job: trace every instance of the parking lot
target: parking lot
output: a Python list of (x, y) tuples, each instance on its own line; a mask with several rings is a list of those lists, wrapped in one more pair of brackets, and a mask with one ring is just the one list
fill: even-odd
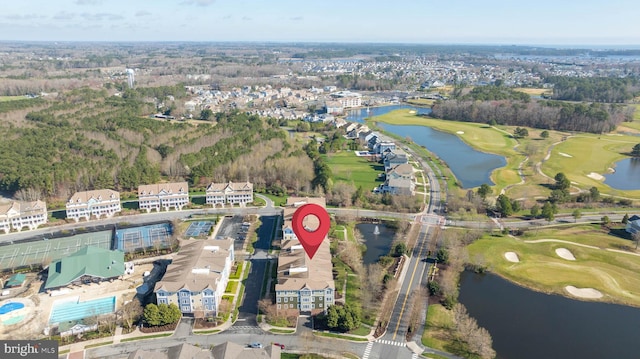
[(234, 250), (237, 252), (241, 251), (243, 247), (243, 244), (247, 236), (247, 232), (249, 228), (249, 223), (244, 221), (244, 216), (228, 216), (224, 218), (224, 219), (217, 234), (216, 239), (222, 239), (228, 237), (234, 239)]

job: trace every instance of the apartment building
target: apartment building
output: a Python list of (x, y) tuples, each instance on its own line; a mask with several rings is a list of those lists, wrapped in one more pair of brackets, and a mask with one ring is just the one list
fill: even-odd
[[(311, 260), (306, 253), (292, 229), (291, 221), (293, 214), (298, 207), (308, 203), (313, 203), (326, 207), (326, 202), (324, 198), (303, 198), (289, 197), (284, 212), (282, 249), (279, 255), (277, 273), (277, 283), (275, 287), (277, 309), (286, 310), (292, 309), (304, 313), (316, 314), (325, 311), (327, 307), (335, 303), (335, 283), (333, 279), (330, 246), (329, 241), (326, 237)], [(313, 223), (314, 219), (318, 221), (312, 216), (308, 216), (305, 220), (305, 225), (313, 228), (317, 223)]]
[(183, 207), (189, 203), (188, 185), (187, 182), (179, 182), (175, 183), (168, 183), (145, 185), (140, 185), (138, 189), (139, 203), (140, 210), (146, 210), (148, 214), (152, 210), (158, 211), (163, 210), (167, 211), (173, 208), (177, 210), (182, 210)]
[(66, 217), (72, 219), (76, 222), (84, 218), (87, 222), (93, 215), (97, 220), (104, 216), (108, 218), (121, 211), (121, 204), (119, 192), (108, 189), (102, 189), (98, 190), (77, 192), (70, 198), (66, 204)]
[(240, 182), (236, 183), (232, 182), (226, 183), (211, 183), (206, 190), (206, 203), (215, 207), (218, 205), (224, 206), (225, 204), (245, 206), (249, 203), (253, 202), (253, 184), (249, 182)]
[(217, 315), (220, 303), (228, 282), (230, 273), (235, 257), (234, 252), (233, 239), (225, 239), (223, 240), (190, 240), (181, 242), (179, 252), (168, 267), (162, 280), (156, 283), (154, 290), (158, 304), (176, 304), (183, 314), (192, 315), (196, 317), (207, 317)]
[(333, 100), (337, 101), (341, 104), (343, 108), (359, 107), (362, 105), (361, 94), (348, 91), (341, 91), (333, 93), (330, 95)]
[(47, 213), (46, 202), (37, 200), (29, 202), (23, 201), (12, 201), (8, 203), (4, 203), (0, 204), (0, 231), (2, 231), (6, 234), (12, 230), (21, 231), (24, 227), (28, 227), (29, 230), (32, 230), (43, 224), (47, 223), (48, 218)]

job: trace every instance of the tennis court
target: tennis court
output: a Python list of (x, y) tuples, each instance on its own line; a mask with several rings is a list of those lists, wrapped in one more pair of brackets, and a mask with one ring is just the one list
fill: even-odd
[(205, 236), (208, 234), (212, 227), (214, 223), (209, 221), (206, 221), (202, 222), (192, 222), (185, 233), (185, 237), (192, 237)]
[(83, 247), (89, 245), (107, 249), (111, 248), (112, 231), (100, 231), (98, 232), (80, 234), (70, 237), (65, 237), (48, 240), (41, 240), (4, 246), (0, 246), (0, 270), (4, 270), (34, 265), (46, 265), (51, 262), (67, 256), (74, 253)]
[(167, 223), (153, 225), (121, 229), (117, 229), (115, 235), (115, 249), (121, 250), (126, 253), (133, 252), (147, 248), (165, 248), (170, 246), (171, 230), (171, 225)]

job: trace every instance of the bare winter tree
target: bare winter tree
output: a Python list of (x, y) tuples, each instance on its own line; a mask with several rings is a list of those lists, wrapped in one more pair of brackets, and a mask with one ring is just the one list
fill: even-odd
[(28, 188), (26, 189), (21, 189), (16, 192), (14, 196), (15, 199), (19, 201), (36, 201), (41, 199), (42, 193), (38, 190), (32, 188)]
[(465, 307), (461, 304), (456, 304), (453, 309), (454, 319), (454, 329), (459, 340), (467, 344), (467, 350), (471, 353), (475, 354), (484, 359), (489, 359), (494, 358), (496, 354), (492, 347), (492, 338), (487, 330), (478, 326), (477, 322), (474, 318), (470, 317)]

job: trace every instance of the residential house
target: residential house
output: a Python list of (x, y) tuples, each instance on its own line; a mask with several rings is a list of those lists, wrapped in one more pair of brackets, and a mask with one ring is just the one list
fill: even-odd
[(103, 215), (108, 218), (121, 211), (121, 204), (119, 192), (107, 189), (77, 192), (70, 198), (66, 204), (66, 217), (72, 219), (76, 222), (83, 218), (88, 221), (93, 216), (99, 220)]
[(335, 118), (333, 123), (336, 128), (340, 128), (347, 125), (348, 123), (347, 121), (341, 118)]
[(161, 209), (167, 211), (171, 208), (182, 210), (183, 207), (189, 203), (188, 185), (187, 182), (179, 182), (177, 183), (168, 183), (145, 185), (140, 185), (138, 189), (139, 203), (140, 210), (146, 210), (148, 214), (152, 210), (160, 211)]
[(347, 132), (347, 138), (352, 139), (357, 139), (359, 138), (361, 133), (365, 133), (370, 131), (370, 130), (367, 125), (358, 123), (352, 130), (348, 131)]
[(640, 217), (636, 215), (635, 215), (630, 218), (629, 219), (627, 223), (625, 228), (626, 232), (632, 235), (637, 234), (635, 233), (640, 233)]
[(402, 150), (397, 148), (392, 150), (388, 150), (384, 152), (382, 158), (384, 165), (385, 172), (389, 171), (394, 167), (398, 165), (408, 163), (408, 155)]
[(115, 251), (93, 246), (85, 246), (76, 252), (68, 256), (53, 262), (49, 265), (47, 279), (45, 285), (46, 290), (58, 288), (72, 284), (79, 284), (104, 281), (109, 280), (123, 276), (125, 272), (124, 252), (120, 251)]
[(199, 317), (207, 317), (217, 315), (220, 303), (228, 282), (232, 265), (235, 259), (233, 239), (215, 240), (194, 240), (182, 241), (178, 253), (169, 265), (163, 278), (156, 283), (154, 290), (158, 304), (176, 304), (183, 314), (192, 315)]
[(233, 204), (238, 204), (243, 207), (248, 203), (253, 202), (253, 185), (249, 182), (229, 182), (227, 183), (211, 183), (206, 190), (206, 204), (212, 205), (214, 207), (218, 205), (224, 206), (226, 204), (235, 205)]
[[(292, 222), (293, 213), (301, 206), (308, 203), (313, 203), (326, 207), (325, 198), (309, 198), (289, 197), (284, 210), (283, 237), (280, 253), (278, 259), (276, 291), (276, 305), (278, 310), (297, 310), (298, 312), (315, 314), (326, 311), (327, 307), (335, 303), (335, 283), (333, 279), (330, 246), (329, 240), (325, 237), (312, 260), (306, 253), (292, 229)], [(318, 221), (312, 216), (307, 216), (305, 226), (314, 227), (313, 220)]]
[(21, 231), (24, 227), (28, 227), (29, 230), (32, 230), (43, 224), (47, 223), (48, 218), (46, 204), (44, 201), (37, 200), (39, 201), (12, 201), (8, 203), (0, 204), (0, 230), (7, 234), (12, 230)]
[(380, 141), (375, 144), (374, 148), (374, 152), (377, 154), (382, 154), (386, 152), (384, 151), (391, 150), (395, 150), (397, 145), (393, 142), (387, 141)]
[(380, 185), (379, 192), (384, 193), (389, 193), (393, 195), (415, 195), (415, 178), (412, 165), (407, 163), (395, 166), (386, 172), (386, 178), (384, 184)]

